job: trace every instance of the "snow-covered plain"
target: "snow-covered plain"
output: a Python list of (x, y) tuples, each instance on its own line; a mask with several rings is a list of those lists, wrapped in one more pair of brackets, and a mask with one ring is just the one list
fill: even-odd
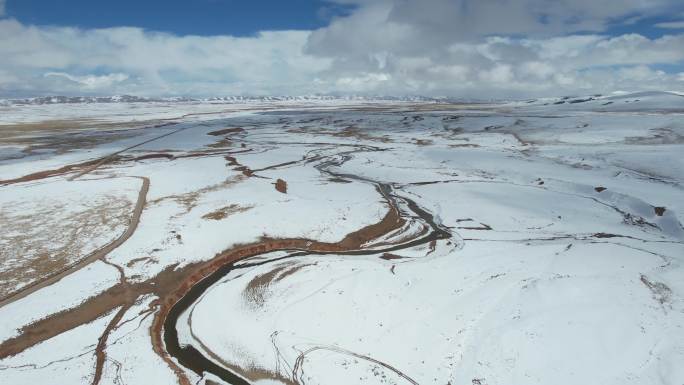
[[(320, 384), (680, 384), (684, 383), (684, 227), (684, 97), (669, 92), (563, 98), (492, 104), (302, 101), (282, 103), (186, 103), (174, 110), (174, 103), (135, 103), (135, 111), (122, 104), (79, 105), (61, 111), (54, 105), (0, 106), (10, 111), (7, 125), (15, 133), (30, 120), (31, 129), (0, 144), (0, 175), (3, 229), (11, 229), (17, 218), (52, 215), (27, 234), (44, 242), (64, 233), (80, 234), (79, 214), (107, 208), (130, 221), (95, 221), (84, 233), (70, 263), (124, 233), (124, 241), (89, 265), (15, 300), (1, 297), (0, 378), (14, 384), (43, 383), (139, 384), (188, 382), (227, 383), (225, 375), (207, 367), (203, 372), (184, 367), (184, 358), (154, 351), (154, 317), (162, 313), (156, 299), (165, 295), (168, 274), (212, 262), (226, 250), (270, 240), (296, 239), (354, 246), (353, 253), (283, 250), (238, 261), (182, 311), (175, 323), (180, 347), (193, 347), (197, 355), (251, 383)], [(356, 246), (347, 235), (384, 221), (394, 208), (406, 222), (398, 229)], [(11, 241), (18, 231), (2, 230), (0, 271), (16, 269), (19, 250)], [(84, 147), (65, 145), (64, 138), (102, 136), (104, 131), (127, 134), (82, 142)], [(72, 130), (62, 122), (58, 133), (34, 123), (35, 115), (49, 121), (76, 121)], [(139, 110), (151, 115), (145, 121), (173, 118), (164, 125), (139, 124)], [(423, 238), (431, 225), (449, 234), (446, 238)], [(131, 208), (142, 193), (145, 204), (138, 218)], [(67, 324), (75, 326), (55, 335), (43, 330)], [(39, 282), (44, 276), (27, 272), (24, 276)], [(31, 148), (33, 136), (40, 137), (40, 149)]]

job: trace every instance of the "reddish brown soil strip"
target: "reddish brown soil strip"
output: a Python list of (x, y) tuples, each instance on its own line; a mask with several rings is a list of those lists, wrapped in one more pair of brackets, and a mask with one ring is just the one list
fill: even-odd
[(20, 329), (20, 335), (6, 340), (0, 344), (0, 359), (15, 355), (32, 346), (79, 326), (93, 321), (117, 308), (133, 302), (138, 297), (131, 297), (131, 292), (119, 284), (87, 300), (80, 306), (51, 315), (44, 319), (35, 322)]
[[(42, 171), (30, 174), (17, 178), (5, 180), (0, 180), (0, 186), (37, 180), (67, 174), (81, 169), (81, 171), (68, 179), (74, 180), (81, 176), (93, 171), (104, 164), (110, 162), (120, 159), (119, 154), (129, 150), (176, 133), (192, 127), (185, 127), (136, 144), (100, 158), (79, 163), (64, 166), (57, 169)], [(163, 124), (154, 127), (161, 127), (168, 124)]]
[(75, 263), (60, 270), (45, 278), (26, 286), (18, 291), (9, 295), (0, 301), (0, 307), (16, 301), (44, 287), (51, 285), (72, 273), (105, 256), (125, 242), (135, 231), (138, 225), (143, 209), (146, 203), (146, 197), (149, 190), (149, 179), (146, 177), (136, 177), (142, 180), (142, 186), (135, 206), (132, 214), (130, 223), (125, 232), (112, 242), (97, 250)]
[(232, 156), (225, 156), (224, 159), (225, 159), (229, 162), (228, 165), (231, 166), (239, 166), (240, 164), (238, 163), (236, 158)]
[(275, 183), (275, 189), (280, 192), (284, 194), (288, 193), (287, 192), (287, 182), (281, 179), (277, 179), (277, 180)]
[(380, 256), (381, 259), (388, 260), (403, 259), (404, 257), (397, 255), (389, 253), (385, 253)]
[(275, 282), (277, 282), (281, 281), (287, 277), (293, 275), (305, 267), (317, 265), (317, 262), (315, 263), (299, 264), (295, 266), (289, 267), (279, 275), (275, 278)]
[[(191, 269), (191, 266), (177, 270), (173, 269), (178, 265), (173, 265), (168, 267), (153, 279), (143, 282), (129, 283), (125, 280), (101, 293), (88, 299), (76, 308), (67, 309), (26, 326), (20, 329), (20, 335), (7, 340), (0, 344), (0, 359), (15, 355), (34, 345), (49, 339), (81, 325), (92, 322), (118, 308), (130, 308), (140, 296), (147, 294), (154, 294), (161, 296), (175, 289), (178, 284)], [(109, 330), (116, 326), (116, 322), (110, 322)], [(106, 329), (102, 336), (109, 334)]]
[(0, 180), (0, 185), (6, 185), (25, 182), (33, 181), (66, 174), (70, 173), (82, 168), (91, 166), (100, 161), (98, 160), (93, 160), (69, 165), (67, 165), (57, 169), (49, 170), (42, 171), (30, 174), (17, 178), (5, 180)]
[(150, 159), (161, 158), (165, 158), (171, 160), (175, 158), (173, 155), (165, 153), (151, 153), (153, 154), (148, 154), (140, 156), (137, 157), (132, 160), (136, 161)]
[(237, 151), (205, 152), (179, 155), (175, 156), (171, 154), (163, 153), (158, 153), (148, 154), (132, 158), (128, 158), (118, 155), (107, 158), (107, 162), (102, 163), (102, 158), (63, 166), (57, 169), (46, 170), (29, 174), (16, 178), (4, 180), (0, 180), (0, 186), (33, 181), (72, 173), (81, 170), (85, 169), (87, 170), (69, 180), (72, 180), (87, 173), (92, 171), (105, 163), (111, 163), (131, 160), (135, 161), (158, 158), (165, 158), (170, 160), (186, 158), (203, 157), (218, 155), (250, 152), (251, 148), (246, 150)]
[(244, 129), (239, 127), (234, 127), (236, 128), (230, 128), (214, 131), (207, 133), (208, 135), (217, 136), (228, 134), (243, 132), (245, 131)]
[(249, 177), (253, 175), (253, 172), (249, 167), (245, 166), (238, 166), (240, 167), (235, 167), (234, 170), (242, 172), (242, 174)]
[(123, 306), (115, 315), (113, 318), (108, 324), (102, 334), (98, 339), (95, 351), (96, 357), (96, 366), (92, 384), (95, 385), (99, 384), (101, 379), (106, 357), (105, 349), (106, 349), (108, 337), (111, 332), (121, 320), (130, 307), (128, 306)]
[(596, 233), (592, 235), (595, 238), (609, 238), (620, 237), (622, 236), (615, 234), (605, 233), (599, 232), (601, 233)]
[(380, 222), (368, 226), (362, 229), (347, 235), (340, 243), (345, 249), (359, 249), (362, 245), (368, 241), (375, 239), (396, 229), (400, 229), (405, 224), (405, 220), (401, 217), (399, 212), (393, 205)]
[[(228, 161), (228, 166), (235, 166), (233, 170), (242, 172), (242, 174), (248, 177), (250, 177), (254, 175), (254, 171), (238, 162), (236, 158), (232, 156), (227, 156), (223, 157)], [(251, 150), (246, 150), (248, 151), (244, 151), (234, 152), (235, 153), (240, 153), (249, 151)]]

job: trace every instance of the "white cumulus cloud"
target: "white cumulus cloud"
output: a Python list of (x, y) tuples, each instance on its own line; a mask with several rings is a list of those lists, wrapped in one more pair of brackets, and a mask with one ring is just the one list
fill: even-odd
[[(251, 37), (213, 36), (180, 36), (134, 28), (83, 29), (64, 27), (31, 26), (8, 18), (0, 19), (0, 95), (110, 93), (128, 93), (142, 95), (192, 95), (351, 93), (397, 95), (413, 94), (476, 97), (518, 97), (609, 92), (616, 89), (631, 90), (666, 89), (679, 84), (684, 63), (684, 33), (677, 32), (653, 39), (636, 33), (611, 36), (605, 33), (606, 26), (624, 17), (627, 24), (668, 10), (674, 12), (682, 4), (668, 0), (618, 0), (607, 2), (591, 0), (378, 0), (336, 0), (358, 5), (348, 16), (333, 18), (328, 26), (312, 31), (279, 31), (263, 32)], [(675, 73), (664, 72), (661, 68), (675, 68)]]
[(666, 22), (658, 23), (657, 22), (656, 27), (666, 29), (684, 29), (684, 19), (680, 21)]
[(103, 75), (90, 75), (78, 76), (60, 72), (49, 72), (44, 74), (45, 77), (56, 77), (65, 79), (80, 85), (85, 89), (110, 89), (115, 83), (119, 83), (129, 79), (128, 75), (120, 73), (115, 73)]

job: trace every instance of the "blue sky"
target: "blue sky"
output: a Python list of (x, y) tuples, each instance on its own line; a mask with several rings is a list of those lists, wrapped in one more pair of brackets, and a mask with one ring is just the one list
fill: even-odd
[[(77, 27), (85, 29), (128, 26), (181, 35), (196, 35), (205, 36), (220, 35), (249, 36), (265, 30), (311, 30), (327, 26), (332, 18), (348, 15), (355, 9), (354, 4), (343, 4), (319, 0), (250, 0), (129, 0), (107, 1), (73, 0), (48, 1), (44, 0), (11, 0), (6, 6), (6, 15), (27, 24)], [(673, 32), (669, 29), (655, 27), (659, 23), (682, 20), (680, 15), (684, 12), (684, 1), (658, 14), (640, 19), (638, 13), (610, 20), (605, 33), (616, 36), (627, 33), (636, 33), (655, 38)]]
[(6, 14), (26, 24), (70, 26), (87, 29), (123, 26), (131, 26), (183, 35), (228, 35), (243, 36), (252, 35), (263, 30), (284, 30), (293, 29), (308, 30), (325, 27), (333, 16), (348, 14), (351, 7), (323, 1), (307, 0), (254, 0), (250, 1), (228, 0), (122, 0), (115, 1), (71, 0), (52, 1), (46, 0), (10, 0), (6, 7)]
[(0, 97), (58, 94), (132, 94), (150, 96), (183, 96), (340, 94), (463, 96), (477, 98), (528, 97), (648, 90), (684, 90), (684, 0), (305, 0), (273, 1), (201, 0), (94, 1), (0, 0)]

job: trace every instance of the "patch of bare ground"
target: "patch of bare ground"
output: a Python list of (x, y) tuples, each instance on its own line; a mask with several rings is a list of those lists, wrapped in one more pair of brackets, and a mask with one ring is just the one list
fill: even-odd
[[(87, 255), (75, 261), (68, 259), (68, 263), (64, 263), (64, 258), (60, 265), (46, 263), (45, 259), (41, 260), (37, 271), (46, 271), (38, 279), (13, 292), (4, 296), (0, 300), (0, 307), (24, 297), (43, 287), (50, 285), (75, 271), (84, 267), (96, 260), (101, 259), (128, 239), (136, 230), (143, 209), (146, 203), (146, 197), (149, 190), (149, 179), (145, 177), (139, 177), (143, 183), (133, 210), (126, 210), (125, 214), (117, 213), (127, 216), (128, 223), (124, 232), (117, 238)], [(99, 218), (101, 222), (111, 220), (110, 216), (114, 216), (100, 210), (94, 214), (89, 211), (85, 222), (87, 223), (93, 218)], [(70, 223), (78, 223), (74, 230), (70, 230), (75, 234), (74, 241), (84, 241), (83, 223), (75, 220)], [(34, 248), (36, 240), (40, 237), (28, 235), (29, 247)], [(100, 226), (95, 226), (93, 231), (100, 231)], [(20, 251), (21, 257), (25, 257), (29, 253), (24, 253)], [(16, 248), (12, 248), (13, 253), (16, 253)], [(100, 222), (95, 222), (96, 225)]]
[(152, 259), (149, 257), (138, 257), (140, 258), (136, 258), (132, 259), (126, 263), (126, 266), (130, 268), (134, 266), (136, 264), (140, 262), (146, 261)]
[(265, 301), (265, 298), (269, 289), (270, 284), (280, 272), (286, 269), (290, 263), (284, 263), (265, 273), (257, 275), (249, 281), (243, 293), (243, 299), (254, 307), (262, 307)]
[(10, 208), (0, 210), (0, 261), (2, 265), (0, 272), (0, 298), (5, 299), (16, 293), (15, 286), (26, 287), (37, 281), (68, 268), (88, 253), (88, 240), (102, 233), (118, 234), (130, 223), (133, 209), (133, 202), (116, 196), (104, 196), (99, 199), (94, 200), (83, 210), (65, 213), (66, 203), (44, 199), (39, 203), (32, 204), (29, 212), (22, 210), (17, 211)]
[(193, 191), (176, 195), (170, 195), (150, 201), (149, 203), (154, 205), (166, 200), (172, 200), (183, 206), (185, 210), (182, 214), (186, 214), (193, 210), (196, 207), (201, 196), (207, 193), (221, 190), (227, 188), (244, 180), (245, 176), (238, 175), (233, 177), (228, 178), (221, 182)]
[(279, 192), (285, 194), (287, 193), (287, 182), (281, 179), (277, 179), (277, 180), (274, 185), (275, 185), (275, 189)]
[(380, 257), (381, 259), (388, 260), (403, 259), (404, 257), (395, 254), (389, 253), (383, 253)]
[(42, 171), (29, 174), (21, 177), (10, 179), (0, 180), (0, 186), (18, 183), (33, 181), (66, 174), (82, 169), (96, 165), (101, 160), (91, 160), (83, 162), (68, 165), (55, 169)]
[(234, 214), (247, 211), (253, 208), (253, 206), (242, 207), (236, 204), (233, 204), (226, 206), (206, 214), (202, 216), (203, 219), (212, 220), (221, 220), (226, 218)]
[[(254, 176), (255, 170), (250, 169), (248, 166), (243, 165), (237, 161), (235, 157), (231, 155), (224, 156), (224, 158), (228, 163), (227, 164), (227, 165), (233, 167), (233, 170), (241, 172), (244, 176), (249, 177), (250, 177)], [(245, 151), (240, 151), (243, 152)]]
[(365, 130), (354, 125), (350, 125), (340, 130), (334, 130), (321, 128), (307, 127), (292, 128), (287, 130), (287, 132), (298, 133), (303, 133), (319, 135), (325, 135), (344, 138), (355, 138), (359, 140), (372, 141), (386, 143), (392, 142), (392, 139), (387, 135), (379, 136), (375, 136), (370, 133), (370, 130)]
[(345, 183), (343, 184), (353, 183), (349, 180), (345, 179), (339, 177), (335, 177), (333, 178), (329, 178), (328, 181), (335, 183)]
[(420, 139), (414, 138), (414, 144), (420, 146), (426, 146), (434, 144), (434, 141), (430, 139)]
[(395, 208), (391, 208), (380, 222), (367, 226), (362, 229), (347, 235), (340, 243), (345, 249), (360, 249), (367, 241), (375, 239), (396, 229), (400, 229), (404, 225), (405, 221)]
[(227, 162), (228, 160), (228, 166), (239, 166), (240, 164), (238, 163), (236, 158), (232, 156), (225, 156), (224, 158)]
[(47, 152), (51, 152), (57, 155), (79, 150), (87, 149), (124, 139), (133, 138), (141, 133), (130, 130), (125, 131), (103, 132), (97, 132), (71, 133), (58, 135), (40, 136), (12, 141), (7, 141), (12, 144), (25, 146), (21, 151), (27, 155), (38, 154)]
[(24, 287), (72, 264), (81, 257), (88, 254), (87, 246), (88, 239), (100, 233), (116, 234), (121, 231), (121, 226), (128, 222), (133, 205), (130, 201), (118, 199), (106, 199), (89, 209), (67, 215), (62, 214), (63, 207), (57, 206), (43, 207), (37, 212), (32, 212), (20, 215), (10, 215), (6, 210), (0, 210), (0, 254), (2, 265), (0, 272), (0, 299), (9, 296), (17, 286)]
[(227, 148), (232, 147), (233, 143), (233, 141), (229, 138), (222, 138), (222, 139), (216, 142), (207, 145), (207, 147), (212, 148)]
[(663, 283), (649, 280), (643, 273), (640, 277), (640, 281), (651, 291), (653, 297), (660, 305), (664, 305), (670, 302), (672, 293), (671, 289)]
[(235, 167), (234, 170), (236, 171), (240, 171), (243, 175), (247, 177), (250, 177), (255, 174), (253, 172), (249, 167), (240, 165), (242, 166)]
[(164, 158), (169, 160), (173, 160), (175, 157), (174, 155), (166, 153), (151, 153), (143, 155), (133, 158), (134, 161), (137, 161), (151, 159)]
[(289, 261), (284, 261), (272, 269), (265, 273), (257, 275), (249, 281), (243, 292), (243, 299), (252, 306), (256, 308), (262, 307), (268, 296), (270, 287), (273, 283), (281, 281), (287, 277), (293, 275), (305, 267), (314, 265), (317, 263), (300, 263)]
[[(108, 130), (127, 131), (131, 129), (131, 123), (127, 122), (123, 123), (119, 122), (106, 122), (94, 120), (83, 119), (67, 120), (49, 120), (40, 122), (11, 124), (7, 125), (1, 125), (3, 136), (0, 143), (18, 143), (22, 141), (31, 141), (37, 136), (44, 136), (48, 134), (82, 133), (86, 133), (91, 130), (98, 130), (96, 131)], [(154, 121), (140, 122), (138, 129), (144, 126), (149, 126), (155, 123)]]

